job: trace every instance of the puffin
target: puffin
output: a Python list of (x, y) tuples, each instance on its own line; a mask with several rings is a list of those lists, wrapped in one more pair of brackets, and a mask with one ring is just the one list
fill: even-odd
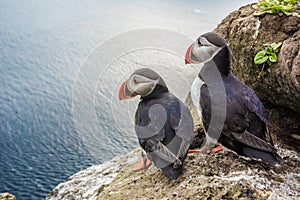
[(192, 101), (203, 124), (206, 137), (206, 142), (199, 151), (203, 153), (218, 152), (223, 146), (230, 149), (243, 156), (256, 159), (275, 164), (282, 161), (276, 150), (270, 133), (267, 127), (267, 117), (265, 109), (262, 103), (253, 90), (235, 77), (231, 71), (230, 60), (230, 50), (226, 40), (216, 33), (212, 32), (208, 32), (198, 37), (188, 48), (185, 55), (185, 64), (201, 64), (201, 69), (191, 85), (191, 95)]
[(119, 92), (119, 100), (125, 100), (140, 96), (140, 100), (135, 115), (135, 130), (139, 144), (146, 153), (146, 157), (158, 168), (162, 171), (163, 175), (170, 179), (175, 179), (182, 173), (184, 160), (185, 160), (189, 148), (194, 138), (193, 126), (193, 120), (190, 112), (187, 106), (180, 101), (176, 96), (169, 92), (169, 90), (165, 82), (159, 74), (149, 68), (142, 68), (133, 72), (129, 79), (125, 80), (120, 87)]

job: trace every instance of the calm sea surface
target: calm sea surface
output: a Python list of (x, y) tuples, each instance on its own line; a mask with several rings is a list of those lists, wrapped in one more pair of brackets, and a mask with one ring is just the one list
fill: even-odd
[[(95, 86), (95, 92), (93, 96), (93, 107), (97, 121), (97, 126), (84, 119), (85, 113), (74, 113), (74, 95), (81, 95), (75, 91), (79, 83), (78, 78), (88, 58), (103, 42), (115, 37), (122, 37), (122, 33), (145, 28), (155, 28), (177, 32), (193, 39), (202, 33), (212, 30), (228, 13), (251, 1), (250, 0), (214, 1), (195, 0), (181, 1), (177, 0), (155, 1), (138, 0), (118, 1), (91, 0), (81, 1), (77, 0), (51, 1), (27, 0), (0, 0), (0, 192), (9, 192), (15, 195), (18, 200), (24, 200), (42, 199), (58, 184), (76, 172), (94, 164), (98, 164), (110, 159), (117, 155), (125, 153), (138, 145), (133, 130), (133, 115), (137, 100), (126, 103), (117, 101), (117, 92), (119, 85), (129, 72), (123, 73), (122, 69), (132, 69), (153, 65), (156, 71), (160, 72), (166, 80), (171, 90), (183, 99), (188, 91), (190, 78), (184, 74), (172, 76), (169, 69), (182, 68), (183, 60), (167, 52), (150, 49), (128, 53), (113, 61), (107, 69), (99, 63), (97, 69), (102, 72)], [(122, 39), (109, 46), (101, 56), (108, 57), (114, 53), (114, 47), (122, 45)], [(183, 84), (179, 83), (179, 76), (188, 78)], [(153, 64), (156, 59), (162, 62)], [(81, 126), (81, 118), (85, 124)], [(92, 133), (91, 137), (86, 133)], [(178, 44), (175, 39), (174, 45)], [(85, 108), (80, 111), (85, 112)]]

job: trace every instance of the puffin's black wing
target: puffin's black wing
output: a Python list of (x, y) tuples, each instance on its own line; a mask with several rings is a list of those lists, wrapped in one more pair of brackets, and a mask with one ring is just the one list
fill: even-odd
[(241, 83), (244, 87), (242, 87), (243, 89), (242, 93), (241, 91), (242, 96), (241, 101), (243, 102), (239, 102), (242, 104), (247, 108), (249, 112), (255, 113), (255, 115), (257, 115), (261, 121), (263, 121), (266, 125), (267, 123), (267, 116), (263, 105), (253, 90), (247, 86), (245, 84)]
[(220, 139), (222, 144), (227, 147), (235, 151), (239, 154), (248, 156), (249, 157), (263, 160), (272, 163), (277, 163), (281, 161), (281, 157), (277, 154), (276, 150), (273, 145), (245, 130), (243, 133), (237, 133), (225, 131), (222, 132), (222, 135)]
[[(236, 84), (230, 83), (230, 87), (226, 87), (226, 98), (227, 102), (226, 109), (226, 117), (220, 138), (217, 138), (221, 144), (235, 151), (239, 154), (248, 156), (253, 158), (257, 158), (271, 162), (278, 162), (280, 158), (272, 144), (268, 143), (265, 138), (267, 130), (266, 126), (267, 120), (266, 114), (263, 105), (256, 95), (253, 90), (252, 90), (242, 83), (233, 81)], [(223, 107), (215, 103), (211, 99), (207, 86), (203, 85), (201, 89), (201, 103), (203, 123), (207, 131), (211, 118), (211, 107), (213, 106), (215, 112), (222, 112)], [(209, 132), (208, 134), (212, 136)]]
[(193, 126), (194, 128), (193, 120), (190, 112), (186, 105), (182, 104), (184, 103), (178, 102), (180, 103), (176, 104), (176, 109), (171, 110), (170, 117), (170, 125), (173, 130), (174, 130), (176, 135), (182, 139), (190, 143), (193, 141), (194, 137)]
[(177, 102), (179, 103), (175, 104), (175, 109), (170, 109), (170, 124), (171, 128), (175, 131), (176, 136), (177, 136), (182, 140), (178, 151), (177, 156), (181, 160), (183, 161), (192, 142), (193, 142), (194, 136), (193, 128), (194, 126), (192, 117), (190, 112), (186, 105), (185, 105), (178, 100)]
[(242, 144), (243, 144), (255, 149), (264, 151), (269, 152), (271, 153), (276, 152), (275, 148), (264, 140), (252, 134), (246, 130), (242, 133), (236, 133), (232, 132), (228, 133), (229, 132), (223, 132), (223, 134)]
[[(229, 97), (229, 106), (236, 108), (232, 117), (232, 122), (230, 119), (226, 119), (228, 123), (225, 123), (226, 126), (224, 128), (222, 134), (233, 140), (236, 145), (240, 148), (242, 153), (250, 157), (257, 158), (270, 162), (279, 162), (281, 159), (279, 155), (277, 154), (270, 135), (270, 144), (266, 139), (267, 128), (266, 126), (267, 122), (267, 118), (265, 110), (261, 102), (252, 89), (245, 85), (241, 83), (239, 88), (242, 89), (235, 95)], [(239, 92), (241, 95), (237, 96)]]

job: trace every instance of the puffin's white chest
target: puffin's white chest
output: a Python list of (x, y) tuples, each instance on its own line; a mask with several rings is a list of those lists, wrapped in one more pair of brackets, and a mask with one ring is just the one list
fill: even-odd
[(194, 80), (191, 87), (191, 97), (194, 105), (196, 109), (201, 120), (202, 120), (202, 112), (200, 104), (200, 90), (201, 86), (205, 83), (197, 76)]

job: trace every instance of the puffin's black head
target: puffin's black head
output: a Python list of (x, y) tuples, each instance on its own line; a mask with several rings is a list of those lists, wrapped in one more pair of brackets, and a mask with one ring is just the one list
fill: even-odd
[(191, 44), (187, 50), (185, 57), (185, 63), (188, 64), (193, 64), (206, 63), (210, 61), (214, 61), (218, 68), (221, 73), (225, 75), (228, 75), (230, 71), (230, 51), (228, 46), (226, 40), (219, 35), (215, 33), (211, 32), (209, 32), (200, 36), (195, 42)]
[(129, 99), (139, 95), (143, 98), (151, 97), (159, 94), (164, 92), (168, 92), (168, 89), (165, 83), (161, 77), (154, 71), (148, 68), (143, 68), (137, 70), (132, 74), (128, 80), (124, 81), (119, 90), (119, 98), (120, 100)]

